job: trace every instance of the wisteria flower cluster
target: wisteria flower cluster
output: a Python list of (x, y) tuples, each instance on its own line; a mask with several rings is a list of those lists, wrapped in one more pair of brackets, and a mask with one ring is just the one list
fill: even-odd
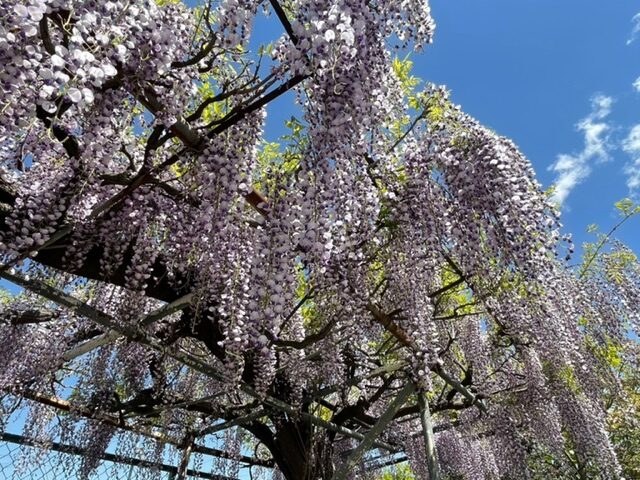
[[(536, 181), (531, 165), (512, 142), (487, 129), (452, 103), (446, 88), (409, 82), (392, 56), (394, 48), (421, 48), (432, 41), (434, 25), (427, 1), (305, 0), (288, 1), (221, 0), (190, 9), (181, 3), (160, 1), (31, 0), (3, 2), (0, 8), (0, 259), (0, 274), (29, 291), (3, 300), (0, 324), (0, 391), (28, 398), (47, 415), (32, 415), (33, 432), (48, 432), (54, 398), (67, 396), (80, 404), (51, 434), (89, 451), (78, 472), (88, 478), (110, 444), (129, 445), (121, 429), (147, 436), (149, 458), (163, 458), (158, 438), (175, 447), (223, 421), (245, 429), (272, 458), (274, 477), (290, 480), (330, 478), (344, 465), (354, 465), (352, 478), (366, 478), (380, 466), (369, 456), (352, 459), (363, 434), (387, 420), (374, 448), (405, 454), (414, 473), (424, 479), (430, 463), (424, 442), (434, 440), (442, 473), (460, 479), (530, 478), (534, 455), (552, 456), (560, 474), (587, 467), (602, 479), (620, 478), (620, 467), (607, 434), (605, 392), (617, 385), (600, 360), (603, 349), (623, 342), (628, 328), (640, 329), (638, 259), (621, 245), (601, 254), (583, 275), (575, 275), (560, 258), (574, 246), (561, 241), (559, 217)], [(266, 141), (267, 106), (292, 91), (297, 115), (288, 122), (291, 132), (277, 144)], [(285, 32), (273, 45), (252, 53), (252, 29), (262, 6)], [(237, 430), (230, 429), (217, 441), (229, 451), (219, 469), (236, 476), (245, 449)], [(409, 382), (417, 389), (393, 413), (394, 399)], [(426, 401), (434, 433), (422, 428)], [(37, 406), (46, 393), (49, 407)]]

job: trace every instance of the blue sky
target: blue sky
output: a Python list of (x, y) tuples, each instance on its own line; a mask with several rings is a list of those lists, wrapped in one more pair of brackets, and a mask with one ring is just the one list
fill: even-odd
[[(604, 232), (617, 222), (616, 201), (629, 196), (640, 199), (640, 185), (630, 189), (632, 173), (625, 170), (637, 159), (637, 184), (640, 179), (640, 2), (629, 0), (602, 1), (598, 0), (432, 0), (431, 5), (437, 28), (434, 42), (421, 53), (412, 53), (415, 74), (427, 81), (446, 85), (452, 92), (452, 100), (484, 124), (514, 141), (531, 161), (544, 188), (558, 183), (558, 200), (562, 200), (563, 221), (566, 233), (573, 233), (576, 244), (593, 240), (593, 235), (585, 233), (587, 225), (598, 224)], [(266, 135), (273, 141), (282, 131), (282, 122), (297, 111), (292, 107), (293, 95), (286, 95), (270, 106)], [(273, 17), (267, 21), (260, 17), (256, 23), (252, 45), (272, 41), (283, 31)], [(635, 218), (617, 236), (636, 251), (640, 253), (640, 219)], [(634, 137), (630, 133), (637, 124)]]
[[(640, 123), (640, 86), (634, 89), (633, 82), (640, 78), (640, 30), (635, 41), (629, 42), (635, 26), (640, 26), (640, 2), (628, 0), (603, 1), (599, 0), (432, 0), (431, 5), (437, 25), (434, 43), (422, 55), (414, 56), (417, 74), (430, 81), (447, 85), (452, 91), (452, 99), (466, 111), (499, 133), (513, 139), (534, 165), (538, 178), (545, 188), (558, 181), (567, 187), (571, 178), (584, 176), (573, 188), (562, 188), (563, 204), (563, 224), (578, 242), (591, 238), (584, 233), (587, 225), (594, 223), (608, 229), (615, 221), (614, 202), (626, 196), (640, 196), (640, 187), (629, 190), (630, 174), (624, 170), (635, 158), (640, 158), (640, 128), (636, 129), (635, 143), (627, 140), (632, 128)], [(619, 237), (636, 251), (640, 251), (640, 218), (624, 226)], [(559, 165), (563, 171), (548, 170), (564, 155)]]

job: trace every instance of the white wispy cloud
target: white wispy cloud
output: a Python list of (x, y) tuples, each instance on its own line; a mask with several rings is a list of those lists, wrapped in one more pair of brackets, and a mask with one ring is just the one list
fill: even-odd
[(640, 12), (639, 12), (632, 17), (632, 21), (634, 25), (631, 32), (629, 39), (627, 41), (627, 45), (629, 45), (637, 38), (640, 33)]
[(634, 82), (632, 85), (636, 91), (640, 92), (640, 77), (638, 77)]
[(613, 101), (612, 97), (601, 95), (595, 95), (591, 100), (592, 110), (590, 114), (576, 125), (577, 130), (584, 134), (584, 147), (582, 151), (576, 154), (560, 154), (549, 169), (557, 174), (555, 181), (555, 189), (552, 199), (555, 203), (562, 205), (573, 189), (590, 175), (593, 162), (607, 161), (609, 157), (608, 133), (611, 127), (603, 120), (610, 114)]
[(640, 123), (632, 127), (628, 135), (623, 142), (622, 145), (623, 150), (631, 157), (631, 162), (627, 163), (624, 168), (624, 171), (627, 176), (627, 186), (632, 193), (640, 189)]

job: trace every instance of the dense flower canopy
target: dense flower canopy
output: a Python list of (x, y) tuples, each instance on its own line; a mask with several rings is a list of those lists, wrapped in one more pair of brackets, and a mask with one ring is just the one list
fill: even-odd
[[(572, 467), (571, 460), (590, 467), (600, 478), (617, 478), (620, 469), (606, 432), (604, 391), (616, 387), (598, 361), (599, 347), (626, 340), (628, 325), (638, 328), (640, 277), (637, 263), (621, 246), (583, 275), (575, 275), (561, 259), (573, 250), (570, 240), (560, 238), (558, 216), (537, 183), (530, 164), (513, 143), (479, 124), (450, 102), (445, 88), (428, 85), (419, 88), (392, 50), (430, 44), (435, 26), (426, 1), (304, 0), (222, 0), (191, 9), (180, 3), (154, 1), (8, 0), (0, 5), (0, 161), (1, 276), (26, 289), (5, 302), (0, 328), (0, 390), (31, 399), (31, 434), (44, 438), (67, 438), (103, 451), (119, 428), (105, 419), (125, 415), (130, 427), (151, 427), (143, 413), (154, 410), (153, 425), (177, 440), (217, 422), (259, 412), (242, 426), (266, 447), (276, 466), (273, 473), (289, 479), (332, 478), (359, 442), (345, 432), (385, 426), (375, 447), (405, 453), (417, 478), (428, 478), (417, 396), (424, 396), (433, 417), (437, 454), (443, 473), (469, 479), (529, 478), (532, 456), (553, 455), (559, 472)], [(291, 133), (275, 146), (263, 138), (267, 103), (292, 90), (301, 117), (290, 122)], [(76, 401), (104, 420), (94, 423), (79, 415), (55, 425), (33, 394), (64, 397), (72, 387)], [(253, 19), (264, 11), (282, 25), (283, 36), (256, 53), (249, 50)], [(405, 384), (418, 388), (385, 425), (382, 419)], [(377, 464), (361, 456), (351, 474), (363, 479)], [(619, 266), (619, 281), (611, 282), (605, 262)], [(89, 476), (97, 460), (87, 456), (80, 473)], [(234, 434), (224, 440), (239, 449)], [(563, 459), (567, 447), (576, 458)]]

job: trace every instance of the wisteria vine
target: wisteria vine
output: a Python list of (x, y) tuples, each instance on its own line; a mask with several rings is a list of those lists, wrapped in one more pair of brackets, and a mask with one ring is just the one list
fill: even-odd
[[(479, 124), (453, 104), (445, 88), (409, 81), (394, 49), (422, 48), (432, 41), (435, 25), (426, 1), (304, 0), (289, 1), (223, 0), (189, 8), (178, 1), (8, 0), (0, 5), (0, 273), (18, 278), (26, 290), (4, 299), (0, 330), (0, 391), (29, 399), (33, 409), (59, 407), (67, 392), (78, 404), (69, 419), (49, 431), (52, 416), (32, 415), (27, 430), (73, 443), (88, 450), (78, 474), (87, 479), (121, 428), (142, 432), (161, 430), (165, 444), (179, 446), (220, 422), (235, 422), (252, 436), (256, 452), (266, 450), (276, 479), (331, 478), (357, 446), (358, 430), (375, 429), (405, 383), (414, 382), (430, 409), (441, 474), (468, 479), (532, 478), (534, 460), (547, 454), (559, 476), (587, 469), (597, 478), (620, 478), (620, 466), (607, 432), (605, 395), (617, 385), (600, 360), (603, 349), (626, 342), (628, 329), (639, 330), (640, 290), (638, 259), (622, 245), (602, 253), (579, 275), (561, 259), (573, 248), (526, 158), (513, 143)], [(394, 414), (376, 441), (379, 449), (404, 453), (417, 477), (427, 478), (427, 457), (416, 395)], [(266, 105), (288, 92), (294, 93), (298, 117), (288, 123), (291, 133), (275, 146), (265, 140)], [(272, 45), (251, 51), (253, 24), (266, 11), (285, 32)], [(238, 431), (229, 429), (218, 441), (230, 451), (219, 471), (237, 477), (242, 448)], [(368, 478), (380, 465), (368, 454), (358, 459), (354, 478)], [(162, 458), (162, 449), (149, 439), (149, 458)]]

